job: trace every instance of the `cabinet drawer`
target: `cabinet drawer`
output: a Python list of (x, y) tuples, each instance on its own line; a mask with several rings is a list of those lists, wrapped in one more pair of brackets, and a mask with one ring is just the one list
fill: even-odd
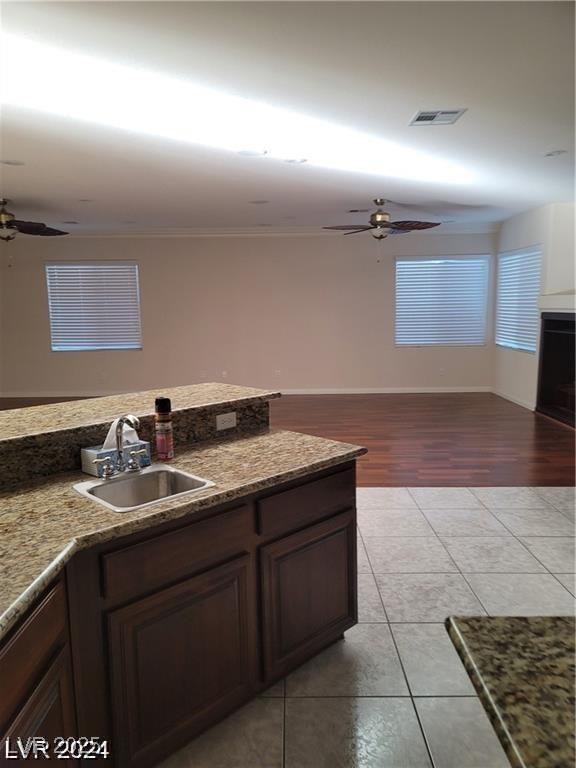
[(190, 524), (182, 528), (102, 556), (103, 592), (106, 599), (115, 600), (144, 593), (197, 572), (225, 559), (242, 553), (248, 548), (253, 531), (252, 509), (244, 505), (210, 519)]
[(63, 646), (66, 641), (67, 615), (65, 589), (62, 582), (58, 582), (47, 594), (8, 641), (0, 650), (0, 677), (2, 692), (0, 699), (0, 730), (4, 727), (45, 668), (55, 649)]
[(349, 468), (328, 476), (257, 501), (258, 530), (261, 536), (269, 536), (290, 532), (338, 511), (355, 506), (355, 468)]

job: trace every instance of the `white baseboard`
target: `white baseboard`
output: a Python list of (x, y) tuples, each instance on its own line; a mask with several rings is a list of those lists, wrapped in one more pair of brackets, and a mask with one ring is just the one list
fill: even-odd
[(492, 392), (492, 388), (488, 386), (473, 386), (471, 387), (395, 387), (379, 388), (375, 387), (363, 388), (319, 388), (287, 389), (281, 388), (281, 393), (287, 395), (323, 395), (364, 394), (400, 394), (455, 393)]
[(535, 411), (536, 404), (534, 403), (531, 404), (525, 401), (520, 400), (502, 392), (501, 391), (493, 390), (494, 394), (516, 404), (525, 408), (531, 411)]

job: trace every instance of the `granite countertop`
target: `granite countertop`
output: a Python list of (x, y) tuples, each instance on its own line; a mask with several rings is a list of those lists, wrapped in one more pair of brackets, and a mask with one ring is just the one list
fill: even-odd
[(187, 386), (174, 387), (135, 393), (123, 394), (29, 407), (13, 410), (0, 411), (0, 441), (8, 440), (54, 432), (60, 430), (69, 430), (109, 422), (117, 415), (131, 413), (139, 417), (150, 416), (154, 414), (154, 401), (156, 397), (168, 395), (171, 399), (173, 412), (186, 409), (203, 408), (213, 405), (225, 406), (237, 403), (264, 402), (281, 396), (279, 392), (221, 383), (204, 383)]
[[(90, 478), (78, 471), (49, 476), (42, 481), (31, 482), (0, 494), (0, 637), (8, 631), (33, 601), (63, 568), (75, 551), (168, 521), (192, 515), (199, 510), (268, 488), (356, 458), (366, 452), (365, 448), (284, 430), (270, 430), (262, 433), (232, 440), (206, 442), (178, 450), (173, 466), (213, 481), (215, 485), (178, 501), (168, 500), (138, 512), (116, 513), (78, 494), (72, 485)], [(130, 410), (130, 396), (121, 396), (122, 411)]]
[(512, 766), (516, 768), (572, 768), (575, 763), (575, 739), (574, 728), (575, 706), (575, 640), (576, 620), (571, 617), (478, 617), (470, 618), (450, 617), (447, 621), (448, 631), (505, 749)]

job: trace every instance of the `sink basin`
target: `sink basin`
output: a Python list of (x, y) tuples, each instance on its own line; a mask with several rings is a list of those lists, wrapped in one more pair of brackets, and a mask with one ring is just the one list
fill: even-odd
[(74, 489), (82, 495), (114, 511), (121, 512), (128, 512), (144, 508), (168, 499), (177, 499), (215, 485), (211, 481), (189, 474), (164, 464), (154, 464), (136, 473), (123, 473), (106, 480), (99, 479), (75, 484)]

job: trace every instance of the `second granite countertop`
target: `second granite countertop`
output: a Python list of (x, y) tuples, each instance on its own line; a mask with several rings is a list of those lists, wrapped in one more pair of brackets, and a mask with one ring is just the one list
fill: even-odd
[(366, 452), (365, 448), (285, 430), (271, 430), (260, 434), (233, 440), (204, 443), (179, 452), (172, 466), (213, 481), (215, 485), (178, 501), (167, 500), (142, 510), (126, 513), (114, 512), (78, 494), (72, 485), (88, 478), (77, 472), (56, 475), (0, 494), (0, 638), (15, 624), (28, 607), (61, 570), (77, 550), (189, 515), (202, 509), (254, 493), (356, 458)]
[(575, 620), (571, 617), (536, 616), (532, 617), (450, 617), (447, 621), (447, 629), (514, 768), (573, 768), (575, 761), (574, 717), (575, 713)]

